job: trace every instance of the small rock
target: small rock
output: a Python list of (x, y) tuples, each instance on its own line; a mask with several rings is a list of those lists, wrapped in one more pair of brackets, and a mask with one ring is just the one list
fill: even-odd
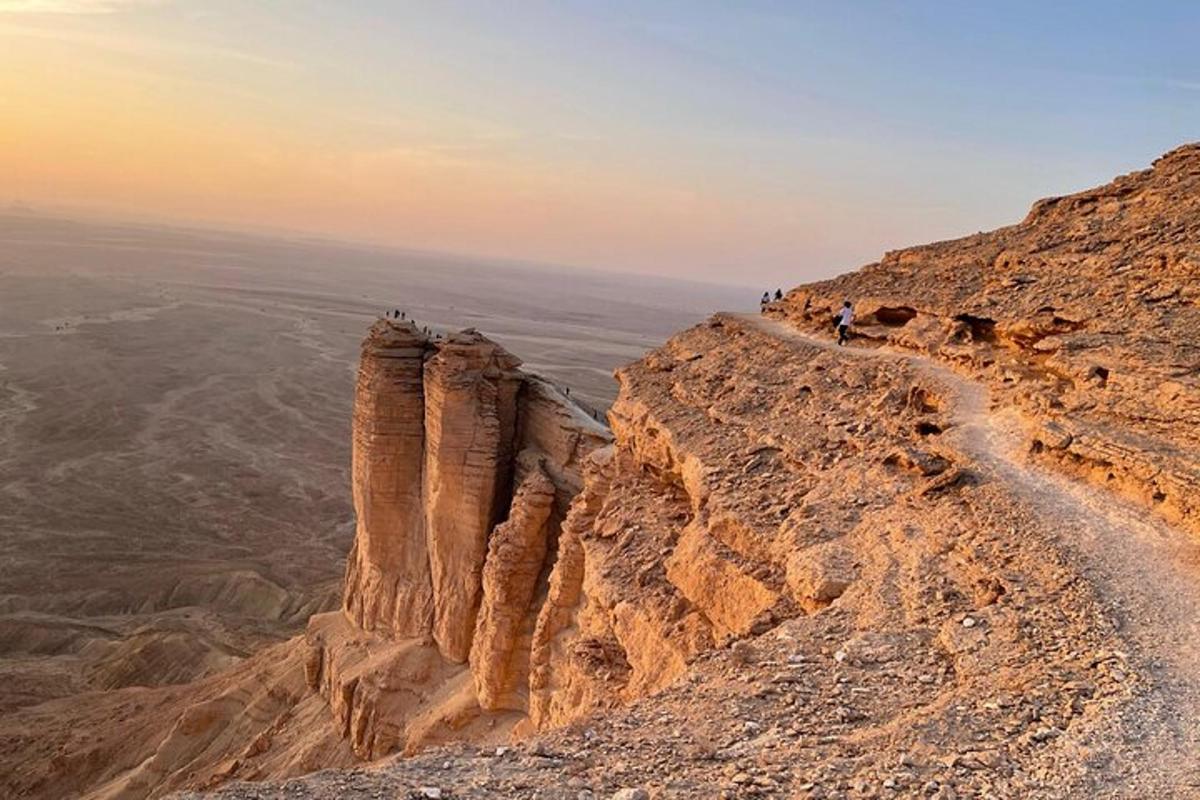
[(1043, 727), (1034, 732), (1031, 737), (1034, 741), (1039, 742), (1045, 741), (1056, 737), (1061, 734), (1061, 730), (1055, 727)]
[(645, 789), (639, 788), (623, 788), (611, 795), (611, 800), (649, 800), (649, 794)]
[(444, 797), (441, 789), (437, 787), (426, 786), (419, 789), (419, 793), (420, 797), (430, 800), (439, 800)]
[(973, 617), (968, 616), (963, 619), (961, 624), (965, 628), (972, 628), (976, 626), (977, 622)]

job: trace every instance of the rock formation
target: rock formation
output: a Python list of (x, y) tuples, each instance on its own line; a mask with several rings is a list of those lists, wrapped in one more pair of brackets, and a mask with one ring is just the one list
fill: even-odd
[[(336, 739), (336, 760), (415, 753), (346, 783), (334, 774), (252, 792), (270, 797), (427, 796), (490, 797), (589, 792), (609, 797), (1160, 797), (1187, 795), (1200, 768), (1200, 660), (1192, 623), (1200, 614), (1200, 546), (1184, 532), (1200, 527), (1196, 509), (1200, 300), (1200, 146), (1185, 147), (1103, 188), (1038, 204), (1020, 225), (892, 254), (854, 274), (796, 289), (761, 316), (718, 314), (617, 373), (621, 389), (605, 430), (495, 344), (471, 331), (430, 342), (402, 323), (378, 322), (364, 345), (354, 416), (354, 496), (359, 517), (342, 610), (312, 617), (305, 641), (279, 647), (273, 679), (244, 664), (239, 683), (172, 700), (181, 720), (158, 750), (105, 773), (106, 787), (197, 784), (302, 772), (319, 746), (295, 732), (322, 716), (321, 747)], [(849, 296), (860, 314), (848, 348), (831, 344), (831, 312)], [(254, 698), (253, 713), (231, 713), (242, 695)], [(224, 739), (213, 719), (231, 719)]]
[(555, 497), (554, 485), (538, 465), (522, 482), (514, 498), (509, 518), (495, 529), (490, 542), (482, 584), (482, 602), (470, 656), (470, 661), (480, 706), (488, 710), (510, 709), (523, 711), (526, 707), (524, 685), (527, 681), (532, 617), (530, 613), (549, 544), (551, 519)]
[(412, 322), (400, 325), (381, 323), (373, 327), (364, 345), (357, 379), (353, 423), (352, 484), (357, 523), (355, 539), (348, 559), (343, 603), (347, 613), (361, 629), (405, 637), (422, 637), (431, 631), (434, 603), (430, 561), (426, 541), (426, 519), (422, 493), (425, 457), (424, 363), (429, 343)]
[(425, 423), (427, 439), (424, 476), (425, 526), (434, 596), (433, 636), (444, 656), (452, 662), (464, 663), (469, 655), (482, 588), (481, 577), (491, 529), (505, 516), (511, 492), (517, 411), (517, 394), (522, 378), (514, 371), (519, 361), (476, 333), (453, 335), (435, 351), (425, 366)]
[(327, 699), (337, 727), (360, 757), (371, 758), (450, 735), (459, 736), (486, 712), (526, 712), (530, 651), (535, 620), (566, 509), (582, 483), (581, 468), (590, 452), (607, 444), (609, 433), (543, 380), (520, 372), (518, 359), (473, 330), (430, 341), (410, 323), (379, 321), (363, 343), (354, 414), (353, 480), (358, 526), (347, 568), (344, 612), (314, 616), (308, 631), (307, 683)]

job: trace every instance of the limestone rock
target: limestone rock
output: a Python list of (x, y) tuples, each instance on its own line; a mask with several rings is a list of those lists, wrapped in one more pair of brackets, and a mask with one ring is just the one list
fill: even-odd
[(545, 560), (550, 519), (555, 499), (555, 487), (539, 464), (525, 478), (515, 494), (508, 519), (496, 527), (492, 535), (482, 581), (483, 596), (470, 656), (479, 704), (486, 710), (508, 709), (525, 710), (525, 685), (528, 679), (528, 661), (533, 622), (531, 607)]
[(550, 384), (519, 369), (519, 360), (473, 329), (430, 342), (412, 324), (378, 321), (364, 343), (355, 400), (353, 481), (358, 523), (347, 569), (344, 615), (319, 615), (310, 622), (303, 662), (305, 683), (326, 699), (337, 730), (365, 760), (449, 737), (469, 737), (478, 725), (494, 731), (499, 720), (513, 724), (512, 711), (526, 711), (534, 628), (545, 592), (547, 554), (558, 550), (559, 533), (571, 501), (583, 486), (582, 470), (591, 452), (608, 444), (610, 433)]
[(1194, 488), (1200, 481), (1200, 354), (1181, 345), (1200, 336), (1200, 257), (1200, 144), (1188, 144), (1163, 155), (1148, 169), (1121, 176), (1107, 184), (1071, 195), (1038, 201), (1022, 222), (990, 232), (889, 252), (878, 262), (839, 277), (797, 288), (768, 313), (827, 334), (827, 318), (846, 297), (856, 302), (856, 332), (863, 340), (885, 342), (961, 365), (992, 386), (1000, 401), (1022, 411), (1030, 427), (1043, 432), (1030, 438), (1033, 451), (1053, 465), (1139, 501), (1166, 518), (1200, 530), (1200, 503)]
[(428, 342), (412, 322), (396, 323), (381, 320), (375, 324), (364, 342), (357, 380), (353, 422), (352, 482), (357, 524), (353, 548), (348, 558), (343, 604), (348, 615), (364, 630), (375, 630), (402, 637), (421, 637), (429, 632), (434, 609), (425, 531), (425, 508), (422, 501), (422, 475), (424, 467), (425, 422), (423, 368)]
[(827, 606), (842, 595), (855, 579), (855, 567), (852, 553), (836, 543), (828, 543), (794, 553), (787, 561), (787, 583), (803, 606), (811, 611), (818, 610)]
[(481, 577), (489, 533), (506, 509), (512, 473), (517, 412), (516, 399), (521, 378), (515, 370), (519, 361), (477, 333), (470, 332), (449, 336), (425, 365), (425, 431), (427, 436), (424, 477), (425, 525), (434, 600), (432, 634), (445, 658), (461, 663), (468, 659), (481, 592)]

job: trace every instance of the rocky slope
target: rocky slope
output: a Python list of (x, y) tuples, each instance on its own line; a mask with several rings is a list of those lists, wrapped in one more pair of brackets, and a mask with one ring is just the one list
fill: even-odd
[(844, 298), (856, 302), (858, 337), (911, 350), (963, 366), (990, 384), (1004, 401), (1017, 404), (1039, 423), (1029, 446), (1059, 466), (1144, 504), (1174, 522), (1200, 530), (1200, 462), (1196, 455), (1200, 437), (1200, 307), (1200, 255), (1200, 145), (1188, 144), (1164, 155), (1148, 170), (1126, 175), (1096, 189), (1037, 202), (1022, 223), (989, 233), (890, 252), (881, 261), (841, 277), (794, 290), (770, 312), (803, 326), (825, 328)]
[[(718, 314), (621, 371), (608, 432), (474, 331), (431, 342), (409, 326), (380, 322), (365, 341), (355, 404), (353, 474), (358, 527), (340, 611), (313, 616), (306, 637), (242, 664), (240, 679), (171, 701), (185, 708), (170, 736), (135, 765), (114, 766), (101, 796), (142, 796), (242, 779), (284, 777), (312, 769), (322, 752), (332, 767), (390, 756), (367, 770), (329, 771), (284, 783), (228, 785), (219, 797), (599, 797), (1190, 797), (1200, 775), (1200, 555), (1191, 503), (1195, 324), (1192, 250), (1200, 241), (1200, 148), (1187, 147), (1101, 189), (1039, 204), (1020, 226), (897, 253), (843, 278), (796, 289), (761, 318)], [(830, 343), (832, 312), (846, 296), (858, 304), (856, 338), (844, 349)], [(33, 768), (9, 782), (17, 793), (85, 790)]]
[[(996, 232), (895, 252), (853, 274), (794, 290), (760, 320), (718, 315), (619, 373), (621, 392), (609, 415), (615, 443), (592, 453), (565, 521), (531, 642), (528, 693), (514, 751), (450, 748), (367, 772), (329, 773), (275, 787), (230, 788), (226, 797), (443, 796), (1131, 797), (1188, 795), (1199, 771), (1200, 686), (1194, 619), (1200, 618), (1194, 508), (1196, 273), (1195, 248), (1200, 239), (1200, 148), (1189, 145), (1103, 188), (1037, 204), (1023, 223)], [(859, 316), (850, 348), (831, 346), (831, 318), (844, 297), (855, 301)]]
[(516, 748), (449, 747), (365, 772), (332, 772), (273, 786), (234, 786), (223, 797), (894, 797), (1070, 796), (1116, 786), (1154, 794), (1132, 763), (1123, 715), (1154, 694), (1154, 673), (1119, 630), (1116, 605), (1063, 537), (1086, 533), (1092, 521), (1065, 488), (1051, 479), (1016, 480), (1024, 468), (1006, 427), (995, 425), (980, 387), (947, 371), (893, 357), (850, 356), (774, 323), (723, 315), (682, 335), (621, 373), (622, 393), (612, 412), (615, 445), (595, 451), (563, 529), (548, 594), (535, 630), (529, 708)]

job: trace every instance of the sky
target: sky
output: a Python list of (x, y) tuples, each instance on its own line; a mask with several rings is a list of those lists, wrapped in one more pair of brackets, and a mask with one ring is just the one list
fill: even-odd
[(1017, 222), (1036, 198), (1084, 189), (1148, 164), (1163, 151), (1200, 136), (1200, 5), (1192, 2), (781, 2), (682, 0), (514, 2), (318, 0), (0, 0), (0, 203), (304, 233), (438, 251), (740, 284), (791, 285), (858, 267), (895, 248)]

